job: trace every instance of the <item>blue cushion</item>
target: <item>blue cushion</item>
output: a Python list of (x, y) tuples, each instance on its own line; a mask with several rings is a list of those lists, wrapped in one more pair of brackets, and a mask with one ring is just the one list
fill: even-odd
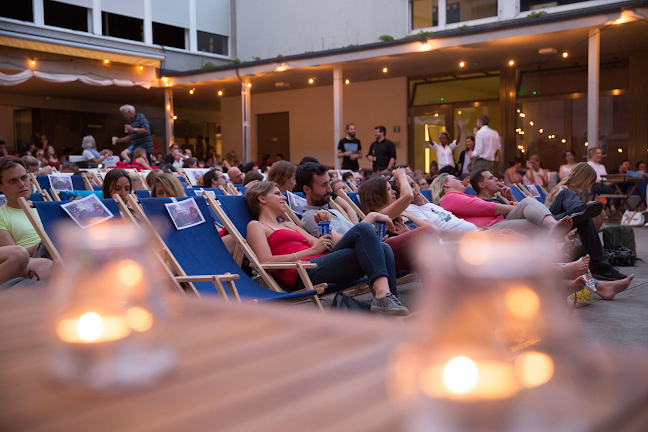
[(31, 201), (40, 201), (40, 202), (44, 201), (44, 199), (43, 194), (39, 193), (32, 193), (29, 199)]
[(253, 219), (248, 209), (243, 196), (223, 195), (225, 196), (219, 196), (218, 199), (224, 211), (232, 221), (235, 226), (245, 239), (247, 235), (247, 226), (249, 222), (253, 220)]
[(189, 197), (197, 196), (196, 195), (196, 191), (194, 189), (190, 188), (184, 188), (185, 194)]
[(421, 189), (420, 192), (429, 202), (432, 202), (432, 197), (431, 190), (427, 189)]
[(358, 193), (354, 192), (350, 192), (346, 194), (348, 195), (348, 196), (359, 208), (360, 206), (360, 202), (359, 198)]
[[(82, 175), (72, 175), (72, 185), (74, 190), (87, 190), (86, 186), (83, 179)], [(37, 179), (41, 188), (49, 191), (51, 185), (48, 176), (37, 176)]]
[(465, 192), (465, 194), (473, 196), (476, 196), (476, 194), (474, 190), (471, 186), (467, 186)]
[[(67, 202), (59, 201), (48, 202), (42, 201), (34, 201), (33, 203), (38, 213), (45, 231), (52, 240), (56, 248), (61, 252), (57, 235), (58, 229), (58, 225), (63, 222), (73, 222), (69, 225), (76, 227), (79, 231), (83, 229), (75, 224), (67, 213), (60, 207)], [(115, 217), (109, 220), (121, 220), (121, 215), (114, 199), (101, 199), (102, 202)]]
[(91, 191), (83, 190), (85, 191), (79, 190), (80, 191), (74, 190), (76, 191), (61, 191), (60, 196), (62, 201), (68, 201), (74, 198), (83, 197), (81, 198), (88, 196), (92, 194), (96, 195), (98, 198), (102, 199), (104, 198), (103, 191)]
[(519, 190), (516, 186), (510, 186), (510, 188), (514, 197), (518, 202), (524, 200), (522, 199), (526, 198), (526, 195)]
[(141, 190), (136, 190), (134, 191), (138, 199), (145, 198), (150, 198), (151, 196), (151, 192), (152, 191), (143, 189)]
[[(156, 228), (160, 233), (164, 233), (163, 239), (174, 256), (187, 275), (214, 275), (228, 273), (237, 274), (241, 277), (234, 282), (241, 297), (245, 299), (272, 300), (291, 299), (316, 294), (315, 290), (297, 293), (280, 293), (266, 288), (251, 280), (247, 274), (237, 265), (224, 244), (213, 223), (204, 223), (181, 230), (176, 229), (164, 205), (172, 201), (168, 198), (150, 198), (139, 200), (148, 217), (157, 221)], [(193, 284), (199, 292), (207, 294), (218, 295), (212, 282), (200, 282)], [(199, 209), (204, 216), (208, 213), (208, 206), (204, 197), (194, 197)], [(196, 239), (200, 239), (200, 245), (196, 244)], [(176, 198), (180, 201), (189, 198)]]

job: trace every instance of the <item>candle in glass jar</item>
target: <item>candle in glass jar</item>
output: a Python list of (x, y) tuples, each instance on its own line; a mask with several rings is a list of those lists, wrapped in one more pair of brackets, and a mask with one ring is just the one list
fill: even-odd
[(56, 333), (63, 342), (82, 344), (90, 344), (113, 341), (125, 338), (130, 334), (131, 330), (124, 318), (120, 316), (102, 316), (95, 312), (90, 311), (83, 314), (78, 318), (69, 318), (59, 321), (56, 327)]

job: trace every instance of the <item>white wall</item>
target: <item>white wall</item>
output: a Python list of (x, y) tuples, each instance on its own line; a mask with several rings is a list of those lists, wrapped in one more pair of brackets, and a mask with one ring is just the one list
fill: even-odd
[[(296, 164), (306, 155), (316, 156), (324, 164), (333, 166), (336, 142), (343, 137), (334, 137), (333, 122), (333, 86), (323, 86), (305, 89), (257, 94), (252, 93), (251, 100), (252, 126), (252, 154), (254, 158), (258, 154), (257, 143), (256, 114), (289, 112), (290, 138), (290, 160)], [(397, 163), (407, 163), (407, 78), (395, 78), (355, 83), (344, 87), (343, 100), (344, 123), (352, 122), (356, 124), (357, 137), (361, 140), (365, 156), (374, 138), (373, 132), (375, 126), (382, 125), (387, 128), (387, 138), (395, 142), (397, 146)], [(240, 158), (242, 154), (241, 97), (224, 97), (221, 101), (221, 117), (223, 148), (223, 156), (230, 150), (234, 150)], [(364, 156), (360, 167), (370, 169), (372, 165)], [(393, 132), (395, 125), (400, 127), (400, 133)]]
[(285, 56), (345, 47), (352, 44), (365, 44), (377, 42), (380, 35), (391, 35), (396, 39), (404, 37), (407, 33), (408, 21), (408, 0), (286, 0), (278, 1), (236, 0), (237, 57), (243, 61), (252, 61), (253, 57), (274, 58), (280, 54)]

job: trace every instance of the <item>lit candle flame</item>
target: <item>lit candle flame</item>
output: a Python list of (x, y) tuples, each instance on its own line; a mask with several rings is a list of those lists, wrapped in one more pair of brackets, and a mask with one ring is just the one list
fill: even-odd
[(479, 372), (476, 364), (470, 358), (463, 356), (459, 356), (451, 359), (446, 365), (443, 371), (443, 380), (444, 384), (449, 391), (456, 394), (465, 394), (471, 391), (477, 383), (479, 376)]
[(103, 322), (100, 316), (94, 312), (87, 312), (80, 317), (77, 323), (76, 329), (79, 336), (83, 341), (90, 342), (96, 341), (100, 337), (103, 330)]

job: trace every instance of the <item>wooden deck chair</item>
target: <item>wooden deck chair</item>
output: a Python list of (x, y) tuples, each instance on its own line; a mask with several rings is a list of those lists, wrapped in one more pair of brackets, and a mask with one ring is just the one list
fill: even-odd
[(359, 191), (355, 183), (353, 182), (346, 181), (345, 183), (350, 190), (350, 191), (355, 192)]
[(227, 184), (226, 186), (228, 195), (239, 195), (240, 191), (237, 189), (235, 185), (231, 184)]
[(523, 200), (525, 198), (531, 196), (531, 195), (526, 188), (525, 188), (519, 184), (514, 184), (510, 186), (513, 195), (518, 202)]
[[(64, 221), (70, 221), (72, 226), (76, 226), (79, 230), (83, 230), (72, 222), (70, 216), (60, 206), (66, 203), (60, 201), (56, 202), (34, 201), (31, 205), (28, 201), (21, 197), (18, 202), (21, 208), (25, 213), (40, 237), (44, 245), (52, 257), (54, 261), (64, 265), (64, 261), (57, 247), (58, 240), (54, 234), (56, 231), (58, 224)], [(114, 216), (114, 219), (121, 220), (121, 214), (114, 199), (103, 199), (102, 202)], [(34, 213), (33, 208), (38, 212), (38, 219)]]
[(366, 218), (365, 213), (360, 209), (359, 202), (359, 197), (357, 193), (353, 192), (348, 194), (341, 190), (338, 196), (343, 198), (351, 207), (356, 213), (361, 220)]
[(467, 186), (465, 191), (464, 193), (468, 195), (475, 196), (477, 195), (472, 187), (473, 186)]
[(151, 196), (151, 191), (146, 189), (142, 189), (140, 190), (135, 190), (134, 192), (138, 199), (139, 198), (150, 198)]
[[(237, 196), (227, 196), (219, 197), (218, 202), (211, 197), (206, 197), (210, 206), (223, 222), (227, 230), (233, 237), (237, 243), (235, 254), (238, 253), (247, 256), (251, 265), (262, 277), (264, 283), (278, 285), (273, 277), (268, 274), (266, 270), (275, 270), (270, 268), (260, 268), (261, 264), (253, 251), (247, 243), (247, 224), (253, 219), (248, 210), (243, 197)], [(353, 282), (342, 284), (331, 283), (327, 284), (323, 295), (333, 294), (342, 291), (368, 286), (368, 280), (366, 277)], [(308, 274), (304, 270), (304, 275)]]
[(89, 180), (89, 178), (85, 175), (82, 174), (82, 177), (87, 190), (91, 191), (94, 190), (93, 186)]
[[(189, 188), (193, 184), (190, 182), (188, 177), (183, 168), (180, 167), (176, 168), (176, 174), (180, 180), (180, 177), (184, 179)], [(188, 187), (186, 186), (182, 185), (184, 186), (182, 187)]]
[[(134, 197), (128, 196), (131, 206), (135, 209), (138, 219), (149, 226), (153, 230), (156, 241), (166, 252), (168, 261), (172, 267), (177, 282), (190, 285), (190, 289), (198, 295), (205, 294), (218, 295), (222, 300), (229, 301), (230, 298), (237, 302), (252, 300), (263, 301), (309, 299), (321, 310), (323, 311), (317, 295), (323, 291), (323, 286), (291, 293), (285, 293), (278, 289), (268, 289), (254, 282), (236, 263), (228, 251), (215, 226), (210, 223), (204, 223), (180, 230), (176, 229), (164, 205), (172, 202), (171, 198), (152, 198), (139, 200), (141, 207), (136, 205)], [(309, 268), (312, 264), (287, 263), (273, 264), (269, 265), (276, 269), (295, 268), (305, 275), (305, 268)], [(208, 213), (208, 207), (204, 197), (193, 197), (204, 218)], [(150, 223), (151, 217), (156, 219), (155, 225)], [(178, 198), (178, 202), (191, 198)], [(197, 246), (196, 239), (200, 239), (201, 243)], [(225, 282), (229, 293), (225, 290)]]

